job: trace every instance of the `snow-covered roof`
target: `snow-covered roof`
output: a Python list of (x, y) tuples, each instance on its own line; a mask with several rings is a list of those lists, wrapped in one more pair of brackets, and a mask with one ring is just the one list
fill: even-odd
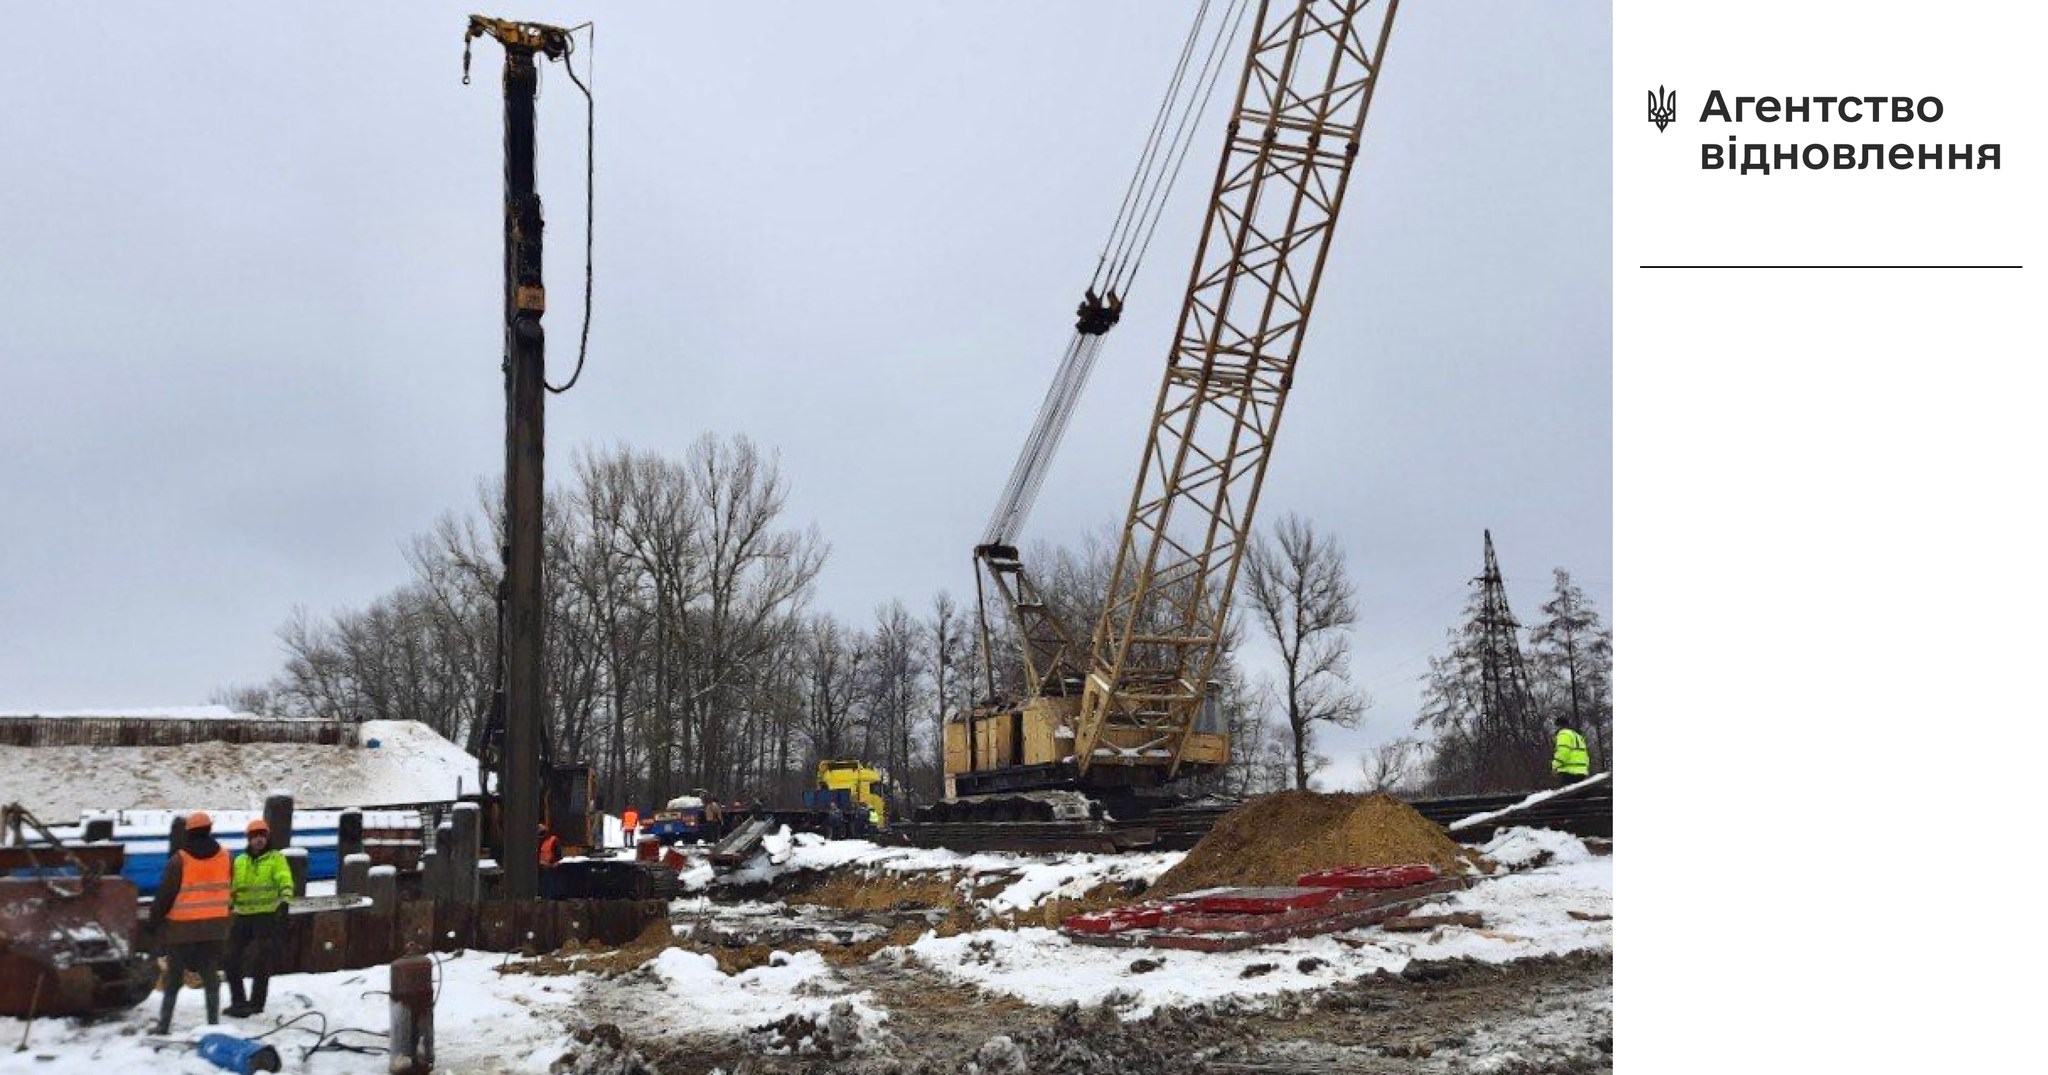
[(0, 717), (62, 719), (145, 719), (222, 720), (229, 719), (258, 720), (279, 719), (234, 710), (230, 707), (218, 705), (136, 708), (101, 708), (62, 710), (54, 709), (0, 709)]

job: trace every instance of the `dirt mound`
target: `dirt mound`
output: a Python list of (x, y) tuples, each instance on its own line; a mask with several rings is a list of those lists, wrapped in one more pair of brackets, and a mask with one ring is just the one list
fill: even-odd
[(621, 946), (612, 946), (595, 939), (584, 942), (571, 941), (555, 952), (527, 959), (509, 961), (496, 968), (500, 974), (524, 974), (540, 976), (558, 976), (584, 973), (617, 974), (633, 970), (676, 943), (670, 924), (665, 920), (649, 922), (638, 937)]
[(1463, 873), (1473, 868), (1466, 852), (1441, 829), (1404, 803), (1384, 794), (1326, 793), (1287, 791), (1256, 798), (1223, 817), (1180, 863), (1161, 877), (1147, 895), (1173, 895), (1211, 887), (1293, 885), (1300, 874), (1314, 870), (1351, 865), (1387, 865), (1426, 862), (1446, 872)]

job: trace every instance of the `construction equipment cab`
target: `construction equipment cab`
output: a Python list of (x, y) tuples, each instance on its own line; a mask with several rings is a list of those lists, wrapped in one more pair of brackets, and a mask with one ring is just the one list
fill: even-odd
[(845, 793), (846, 804), (850, 807), (866, 807), (873, 827), (879, 829), (887, 825), (887, 814), (883, 796), (884, 776), (877, 770), (853, 760), (831, 760), (819, 762), (815, 787), (820, 791)]

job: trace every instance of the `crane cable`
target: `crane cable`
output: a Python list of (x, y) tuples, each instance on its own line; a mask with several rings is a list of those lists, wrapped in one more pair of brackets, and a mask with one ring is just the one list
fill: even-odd
[(1126, 294), (1149, 246), (1196, 133), (1195, 117), (1205, 112), (1223, 70), (1219, 60), (1228, 54), (1249, 9), (1248, 0), (1229, 0), (1217, 18), (1203, 60), (1190, 85), (1185, 77), (1211, 8), (1210, 0), (1203, 0), (1184, 40), (1182, 50), (1133, 173), (1090, 282), (1090, 290)]
[(543, 383), (548, 392), (556, 394), (565, 393), (577, 383), (583, 370), (588, 349), (593, 285), (594, 167), (594, 96), (590, 87), (575, 71), (573, 66), (574, 32), (584, 30), (589, 39), (591, 54), (590, 83), (594, 84), (594, 23), (587, 22), (567, 31), (563, 62), (568, 75), (586, 99), (586, 221), (584, 305), (577, 364), (569, 381), (559, 386)]
[(1145, 256), (1196, 130), (1194, 118), (1205, 110), (1223, 69), (1218, 60), (1228, 53), (1249, 8), (1248, 0), (1228, 0), (1212, 23), (1210, 40), (1201, 64), (1190, 81), (1189, 73), (1206, 25), (1211, 25), (1212, 0), (1202, 0), (1181, 46), (1172, 75), (1163, 94), (1078, 312), (1079, 322), (984, 532), (983, 545), (1009, 545), (1020, 531), (1045, 480), (1072, 413), (1099, 355), (1103, 337), (1118, 320), (1123, 302)]

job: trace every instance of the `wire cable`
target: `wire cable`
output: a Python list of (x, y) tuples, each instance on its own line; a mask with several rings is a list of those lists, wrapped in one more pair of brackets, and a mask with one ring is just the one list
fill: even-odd
[[(548, 392), (556, 394), (565, 393), (577, 383), (584, 368), (588, 348), (593, 288), (594, 200), (594, 95), (591, 87), (594, 83), (594, 24), (588, 22), (570, 30), (563, 56), (565, 70), (586, 99), (586, 214), (584, 307), (577, 364), (571, 378), (560, 386), (543, 383)], [(589, 85), (577, 75), (573, 65), (574, 32), (578, 29), (584, 30), (589, 39), (591, 56)]]
[(1178, 151), (1163, 184), (1155, 190), (1156, 200), (1148, 206), (1150, 221), (1141, 227), (1143, 236), (1126, 274), (1121, 267), (1113, 276), (1112, 288), (1128, 296), (1144, 258), (1194, 139), (1193, 118), (1207, 112), (1208, 105), (1224, 68), (1215, 61), (1228, 54), (1250, 5), (1241, 0), (1233, 0), (1234, 14), (1227, 10), (1197, 80), (1199, 86), (1206, 82), (1200, 92), (1199, 102), (1192, 99), (1182, 116), (1180, 129), (1176, 133)]
[(1102, 251), (1095, 271), (1090, 280), (1090, 290), (1097, 290), (1102, 270), (1113, 250), (1122, 247), (1121, 236), (1128, 212), (1136, 204), (1134, 197), (1148, 181), (1150, 162), (1154, 159), (1160, 136), (1167, 124), (1177, 102), (1179, 90), (1202, 25), (1209, 7), (1209, 0), (1202, 1), (1185, 37), (1172, 75), (1156, 112)]

